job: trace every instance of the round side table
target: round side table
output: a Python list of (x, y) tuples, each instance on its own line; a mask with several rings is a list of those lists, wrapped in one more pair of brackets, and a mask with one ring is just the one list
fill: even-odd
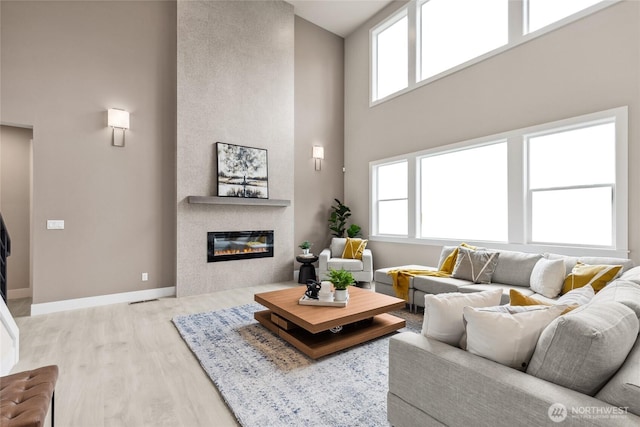
[(319, 259), (317, 255), (312, 255), (308, 256), (298, 255), (295, 259), (302, 264), (299, 270), (299, 274), (298, 283), (306, 285), (308, 280), (316, 280), (316, 275), (315, 268), (313, 264)]

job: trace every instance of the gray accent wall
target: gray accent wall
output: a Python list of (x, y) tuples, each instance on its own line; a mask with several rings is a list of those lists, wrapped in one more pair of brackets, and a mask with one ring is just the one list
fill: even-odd
[[(640, 158), (640, 1), (623, 1), (523, 44), (374, 107), (369, 107), (369, 30), (398, 7), (399, 3), (392, 4), (347, 38), (345, 45), (345, 198), (354, 212), (354, 219), (370, 230), (368, 214), (370, 200), (367, 188), (369, 177), (369, 162), (412, 152), (621, 106), (629, 106), (629, 241), (630, 257), (639, 265), (640, 233), (640, 171), (636, 166)], [(441, 247), (377, 242), (370, 242), (368, 247), (373, 249), (375, 268), (406, 264), (436, 265)]]
[[(187, 196), (217, 196), (215, 142), (222, 142), (259, 148), (268, 149), (269, 198), (294, 200), (294, 8), (286, 2), (192, 1), (177, 1), (177, 295), (184, 296), (237, 287), (291, 280), (293, 276), (294, 205), (287, 207), (198, 205), (188, 203)], [(274, 230), (275, 257), (212, 263), (206, 261), (207, 231), (241, 231), (246, 230)]]

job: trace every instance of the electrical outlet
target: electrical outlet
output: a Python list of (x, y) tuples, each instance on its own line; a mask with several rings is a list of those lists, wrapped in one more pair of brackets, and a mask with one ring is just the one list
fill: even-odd
[(148, 273), (144, 272), (146, 273), (142, 273), (142, 281), (148, 281)]

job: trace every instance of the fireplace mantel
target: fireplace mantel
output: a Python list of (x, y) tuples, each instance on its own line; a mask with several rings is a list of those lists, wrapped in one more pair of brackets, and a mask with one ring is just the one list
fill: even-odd
[(200, 196), (187, 196), (188, 203), (193, 204), (205, 204), (228, 205), (262, 206), (283, 207), (291, 206), (291, 200), (273, 199), (245, 198), (235, 197)]

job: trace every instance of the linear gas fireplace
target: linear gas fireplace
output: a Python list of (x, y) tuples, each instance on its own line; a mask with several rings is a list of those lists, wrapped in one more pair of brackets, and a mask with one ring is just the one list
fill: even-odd
[(238, 231), (216, 232), (208, 232), (207, 257), (207, 262), (214, 262), (256, 258), (273, 257), (274, 237), (274, 233), (272, 229), (265, 231)]

